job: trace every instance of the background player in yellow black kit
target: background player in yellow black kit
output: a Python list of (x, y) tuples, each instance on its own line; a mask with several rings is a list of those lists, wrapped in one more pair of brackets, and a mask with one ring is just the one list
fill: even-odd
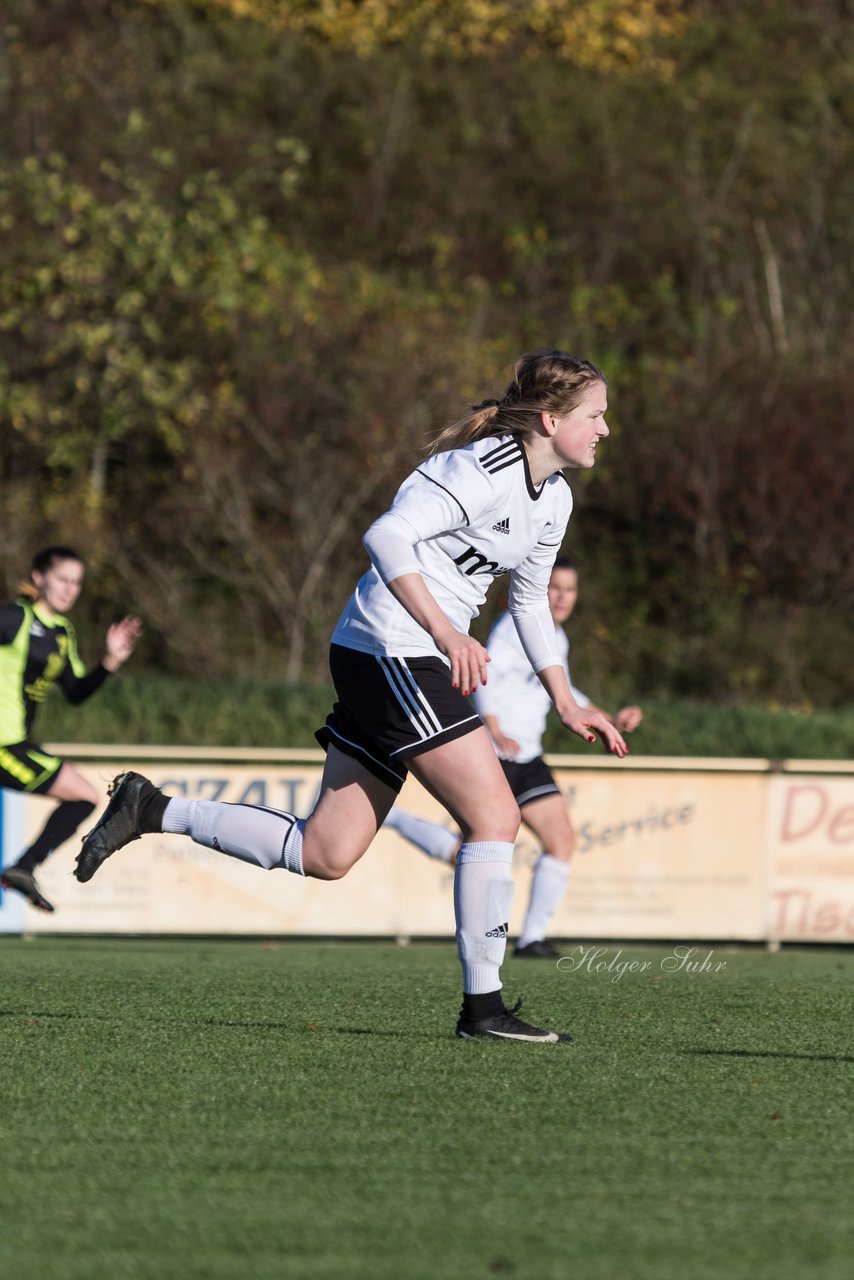
[(34, 555), (29, 582), (23, 586), (18, 600), (0, 607), (0, 787), (49, 797), (58, 802), (39, 835), (14, 864), (1, 870), (0, 886), (21, 892), (33, 905), (48, 912), (55, 909), (38, 888), (34, 873), (56, 848), (69, 838), (95, 807), (99, 796), (92, 785), (70, 764), (49, 753), (30, 738), (37, 710), (55, 684), (73, 705), (85, 701), (129, 658), (141, 629), (140, 619), (128, 616), (108, 628), (103, 658), (88, 672), (78, 656), (74, 630), (66, 616), (81, 594), (85, 569), (81, 556), (69, 547), (51, 546)]

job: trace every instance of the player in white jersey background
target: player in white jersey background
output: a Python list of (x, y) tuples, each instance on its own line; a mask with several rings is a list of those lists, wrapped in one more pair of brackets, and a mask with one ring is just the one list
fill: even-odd
[(339, 879), (362, 857), (381, 827), (409, 770), (449, 811), (465, 836), (454, 871), (456, 936), (463, 975), (463, 1004), (456, 1030), (458, 1036), (550, 1042), (571, 1038), (524, 1023), (501, 1001), (501, 974), (512, 895), (511, 859), (521, 817), (489, 736), (467, 696), (487, 680), (488, 652), (468, 630), (494, 578), (510, 572), (509, 608), (528, 657), (566, 727), (591, 743), (599, 736), (618, 758), (628, 750), (620, 733), (601, 713), (580, 707), (570, 693), (547, 600), (548, 580), (573, 504), (563, 469), (593, 467), (598, 443), (607, 436), (605, 377), (593, 364), (559, 351), (541, 351), (522, 356), (501, 399), (483, 401), (439, 435), (427, 460), (401, 486), (390, 509), (373, 524), (363, 539), (372, 565), (358, 583), (331, 639), (330, 666), (338, 700), (318, 737), (328, 752), (317, 803), (308, 818), (259, 807), (166, 797), (138, 773), (122, 774), (114, 781), (107, 809), (82, 844), (75, 875), (87, 882), (112, 853), (145, 832), (169, 831), (254, 865), (327, 880)]
[[(474, 703), (491, 736), (505, 775), (521, 811), (522, 821), (538, 839), (542, 851), (534, 869), (524, 923), (514, 951), (516, 958), (557, 960), (561, 954), (545, 940), (547, 927), (566, 890), (575, 842), (574, 830), (560, 789), (542, 755), (542, 741), (551, 701), (534, 673), (522, 647), (510, 612), (504, 611), (493, 626), (485, 643), (490, 656), (489, 681), (477, 689)], [(558, 557), (552, 570), (548, 590), (549, 607), (555, 627), (555, 640), (573, 697), (580, 707), (593, 708), (589, 698), (572, 684), (568, 663), (569, 643), (563, 626), (572, 614), (578, 597), (578, 568), (567, 558)], [(458, 832), (394, 807), (385, 823), (431, 858), (453, 865), (463, 838)], [(635, 730), (643, 719), (640, 707), (626, 706), (614, 715), (601, 711), (624, 734)]]

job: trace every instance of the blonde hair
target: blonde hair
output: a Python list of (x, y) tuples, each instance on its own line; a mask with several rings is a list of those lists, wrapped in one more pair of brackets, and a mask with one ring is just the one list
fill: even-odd
[(523, 355), (514, 366), (513, 378), (501, 399), (489, 399), (471, 406), (468, 413), (442, 430), (431, 443), (430, 452), (437, 453), (459, 448), (482, 438), (507, 435), (526, 436), (533, 431), (538, 415), (544, 411), (562, 416), (571, 413), (592, 385), (606, 382), (603, 372), (590, 362), (557, 350), (540, 350)]

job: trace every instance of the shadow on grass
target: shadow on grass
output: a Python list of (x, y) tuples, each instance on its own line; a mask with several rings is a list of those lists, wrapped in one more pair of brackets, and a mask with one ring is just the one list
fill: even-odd
[(771, 1058), (836, 1062), (854, 1062), (854, 1056), (848, 1055), (819, 1054), (773, 1051), (751, 1051), (740, 1049), (686, 1049), (679, 1051), (684, 1054), (699, 1056), (723, 1056), (749, 1058)]
[(290, 1031), (311, 1033), (400, 1039), (405, 1038), (436, 1039), (431, 1033), (410, 1031), (390, 1031), (361, 1027), (323, 1026), (310, 1022), (288, 1022), (269, 1020), (230, 1019), (206, 1017), (166, 1017), (100, 1014), (74, 1011), (68, 1012), (22, 1009), (0, 1009), (0, 1018), (35, 1021), (42, 1020), (91, 1020), (116, 1023), (133, 1021), (158, 1024)]
[(342, 1035), (352, 1035), (393, 1038), (399, 1039), (403, 1037), (410, 1038), (414, 1035), (424, 1038), (433, 1038), (424, 1033), (383, 1031), (369, 1028), (321, 1026), (311, 1022), (300, 1024), (266, 1021), (251, 1021), (205, 1018), (201, 1019), (175, 1019), (175, 1021), (222, 1027), (265, 1028)]

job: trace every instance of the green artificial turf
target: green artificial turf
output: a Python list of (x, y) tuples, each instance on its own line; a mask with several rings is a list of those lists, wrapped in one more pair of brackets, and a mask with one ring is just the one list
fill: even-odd
[[(738, 951), (715, 947), (716, 970), (668, 972), (669, 948), (608, 950), (570, 973), (545, 962), (507, 961), (506, 994), (525, 990), (530, 1020), (575, 1032), (577, 1045), (529, 1046), (453, 1039), (459, 975), (450, 945), (37, 938), (0, 940), (2, 1220), (0, 1272), (11, 1280), (350, 1278), (541, 1277), (619, 1280), (848, 1278), (854, 1249), (849, 1180), (853, 1154), (851, 1009), (854, 954), (846, 951)], [(595, 969), (595, 962), (646, 964), (635, 972)]]

